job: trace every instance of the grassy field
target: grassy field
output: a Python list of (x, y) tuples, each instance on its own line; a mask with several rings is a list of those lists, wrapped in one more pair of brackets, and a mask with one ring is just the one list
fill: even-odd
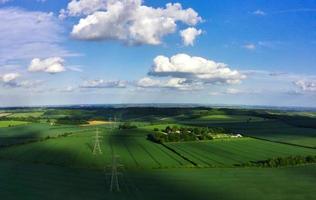
[(107, 165), (111, 162), (111, 154), (119, 156), (121, 162), (126, 168), (130, 169), (149, 168), (147, 169), (193, 167), (194, 163), (200, 167), (233, 167), (234, 165), (252, 161), (262, 160), (275, 157), (295, 155), (316, 155), (316, 150), (254, 139), (250, 138), (235, 139), (217, 140), (207, 142), (197, 142), (167, 143), (166, 145), (175, 151), (166, 148), (162, 145), (148, 141), (145, 136), (150, 132), (145, 129), (134, 129), (111, 132), (107, 127), (99, 128), (102, 136), (102, 146), (103, 156), (92, 156), (93, 144), (93, 137), (95, 134), (95, 129), (90, 129), (65, 137), (50, 140), (12, 147), (0, 150), (0, 157), (5, 158), (30, 162), (52, 164), (65, 166), (100, 169)]
[(221, 199), (226, 200), (233, 199), (240, 200), (257, 199), (261, 200), (272, 199), (285, 199), (289, 200), (316, 199), (316, 194), (314, 186), (316, 179), (316, 165), (298, 167), (274, 169), (248, 168), (193, 169), (172, 169), (132, 171), (126, 171), (119, 177), (121, 192), (110, 193), (108, 189), (109, 187), (109, 177), (105, 175), (103, 171), (98, 171), (83, 169), (73, 169), (61, 167), (37, 164), (25, 164), (9, 161), (0, 161), (0, 177), (2, 177), (0, 184), (0, 190), (1, 198), (6, 199), (30, 199), (34, 200), (49, 199), (66, 199), (70, 200), (87, 199), (176, 199)]
[(191, 120), (193, 122), (197, 122), (197, 123), (201, 121), (201, 122), (205, 122), (206, 121), (210, 123), (215, 122), (226, 122), (230, 123), (235, 122), (245, 122), (249, 121), (253, 122), (258, 121), (264, 121), (264, 119), (263, 118), (246, 115), (207, 115), (205, 116), (204, 116)]
[[(316, 129), (310, 128), (296, 127), (279, 121), (273, 120), (266, 121), (246, 123), (205, 123), (202, 125), (207, 126), (222, 126), (232, 130), (232, 131), (251, 136), (277, 141), (285, 142), (300, 145), (311, 147), (316, 147)], [(192, 124), (191, 122), (187, 124)]]
[(9, 117), (16, 118), (23, 118), (32, 117), (36, 117), (34, 118), (42, 116), (44, 113), (45, 112), (19, 112), (17, 113), (13, 113), (9, 115)]
[(28, 122), (22, 121), (0, 121), (0, 128), (8, 127), (13, 126), (23, 125), (28, 124)]
[(0, 117), (4, 117), (10, 115), (12, 113), (2, 112), (0, 110)]
[(93, 121), (88, 121), (88, 124), (82, 125), (83, 126), (93, 126), (100, 125), (111, 124), (114, 122), (107, 121), (95, 120), (91, 120)]
[(189, 162), (174, 154), (161, 145), (153, 143), (147, 140), (145, 136), (146, 132), (142, 133), (139, 129), (135, 131), (131, 130), (118, 132), (114, 134), (110, 133), (106, 127), (102, 129), (100, 129), (102, 137), (102, 156), (96, 156), (92, 155), (93, 145), (93, 137), (95, 133), (94, 129), (77, 133), (67, 137), (55, 139), (7, 148), (0, 150), (0, 157), (3, 158), (18, 160), (29, 162), (43, 163), (75, 167), (81, 167), (101, 169), (108, 165), (112, 158), (112, 154), (119, 156), (122, 163), (127, 168), (133, 169), (136, 168), (152, 168), (175, 167), (184, 167), (191, 166)]
[[(4, 199), (122, 199), (229, 199), (245, 200), (256, 199), (262, 200), (271, 199), (315, 199), (316, 164), (311, 164), (292, 167), (269, 168), (247, 167), (238, 167), (239, 164), (279, 157), (316, 155), (316, 150), (310, 147), (316, 147), (316, 129), (299, 127), (279, 120), (255, 116), (244, 110), (210, 110), (205, 109), (189, 111), (173, 110), (162, 111), (158, 109), (148, 109), (142, 110), (133, 108), (120, 110), (131, 124), (139, 128), (121, 130), (112, 129), (113, 125), (101, 123), (93, 123), (89, 126), (71, 125), (57, 125), (51, 126), (47, 123), (29, 123), (11, 127), (5, 126), (0, 128), (0, 196)], [(187, 142), (158, 144), (147, 140), (147, 135), (153, 132), (155, 128), (163, 129), (167, 126), (222, 127), (249, 137)], [(55, 121), (54, 116), (84, 117), (86, 121), (104, 122), (108, 117), (108, 112), (90, 109), (83, 112), (78, 109), (57, 110), (51, 109), (47, 111), (33, 111), (46, 113), (38, 117), (44, 122), (47, 117)], [(120, 192), (109, 192), (112, 159), (117, 158), (118, 165)], [(100, 133), (102, 154), (93, 156), (94, 138), (97, 127)], [(27, 109), (20, 112), (21, 116), (29, 111)], [(109, 112), (118, 112), (112, 108)], [(141, 112), (150, 112), (145, 115)], [(136, 117), (134, 121), (131, 116)]]
[(45, 123), (29, 123), (27, 124), (10, 127), (4, 127), (0, 128), (0, 145), (13, 144), (20, 143), (28, 140), (41, 139), (49, 136), (53, 137), (64, 134), (64, 133), (75, 132), (79, 132), (88, 128), (76, 126), (66, 125), (50, 126), (49, 124)]
[(234, 139), (218, 140), (202, 142), (194, 142), (172, 143), (168, 143), (167, 145), (175, 150), (185, 157), (189, 158), (191, 160), (196, 163), (200, 166), (209, 167), (231, 167), (237, 164), (245, 163), (250, 161), (263, 160), (270, 158), (279, 157), (284, 157), (294, 155), (316, 155), (316, 149), (312, 149), (304, 148), (282, 144), (279, 144), (260, 140), (249, 138), (242, 138), (238, 139)]

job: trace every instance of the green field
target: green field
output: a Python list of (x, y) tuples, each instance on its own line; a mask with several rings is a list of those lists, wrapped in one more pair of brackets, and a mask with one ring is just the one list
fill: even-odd
[(270, 158), (279, 157), (284, 157), (294, 155), (316, 155), (316, 149), (303, 148), (289, 145), (274, 143), (255, 139), (247, 138), (243, 138), (239, 139), (234, 139), (222, 140), (206, 142), (194, 142), (174, 143), (166, 144), (175, 150), (185, 157), (189, 158), (191, 160), (196, 163), (200, 166), (209, 167), (231, 167), (238, 164), (245, 163), (250, 161), (263, 160)]
[(36, 118), (41, 116), (45, 113), (43, 112), (19, 112), (17, 113), (13, 113), (9, 115), (9, 117), (16, 118), (21, 118), (34, 117)]
[(243, 122), (252, 121), (250, 122), (259, 121), (264, 121), (264, 119), (259, 117), (250, 116), (244, 115), (207, 115), (191, 120), (194, 122), (204, 122), (206, 121), (210, 123), (215, 122), (226, 122), (230, 123), (235, 122)]
[(108, 187), (110, 177), (105, 175), (103, 171), (98, 171), (83, 169), (73, 169), (61, 167), (37, 164), (22, 164), (10, 161), (0, 161), (0, 177), (2, 177), (0, 184), (0, 194), (3, 199), (30, 199), (34, 200), (47, 199), (98, 199), (188, 199), (220, 199), (227, 200), (231, 199), (242, 200), (251, 200), (255, 198), (260, 200), (273, 199), (285, 199), (289, 200), (312, 199), (316, 198), (315, 188), (316, 174), (316, 165), (289, 168), (273, 169), (245, 168), (179, 169), (164, 169), (148, 171), (125, 171), (119, 178), (121, 185), (121, 192), (117, 192), (113, 193), (109, 192)]
[[(29, 122), (11, 127), (5, 126), (0, 128), (0, 196), (5, 199), (139, 199), (252, 199), (316, 199), (316, 193), (314, 186), (316, 179), (316, 164), (303, 164), (295, 166), (285, 166), (274, 168), (252, 166), (248, 167), (240, 167), (245, 163), (261, 161), (279, 157), (284, 158), (294, 156), (316, 156), (315, 141), (316, 129), (296, 126), (280, 120), (251, 115), (244, 110), (229, 111), (221, 110), (185, 110), (185, 112), (154, 109), (144, 111), (140, 108), (126, 109), (120, 110), (122, 117), (114, 126), (110, 124), (94, 126), (88, 126), (57, 124), (51, 125), (46, 122), (47, 117), (56, 121), (55, 115), (64, 115), (78, 117), (88, 120), (107, 120), (101, 115), (107, 115), (118, 111), (114, 109), (100, 111), (91, 109), (87, 110), (55, 110), (42, 111), (46, 114), (38, 117), (42, 123)], [(165, 130), (166, 126), (191, 127), (221, 127), (244, 136), (240, 138), (218, 139), (184, 142), (172, 142), (160, 144), (147, 140), (147, 135), (154, 132), (154, 129)], [(118, 173), (118, 181), (120, 188), (120, 192), (111, 192), (110, 188), (114, 165)], [(101, 137), (100, 142), (102, 154), (94, 155), (95, 136), (97, 128)], [(138, 128), (119, 130), (116, 126), (126, 121)], [(21, 115), (29, 112), (22, 110)], [(309, 125), (312, 118), (307, 118)]]
[(2, 112), (0, 110), (0, 117), (4, 117), (10, 115), (12, 113)]
[(103, 169), (112, 160), (112, 153), (119, 156), (122, 163), (127, 168), (152, 168), (175, 167), (182, 167), (191, 166), (189, 162), (174, 154), (161, 145), (153, 143), (147, 140), (145, 136), (146, 132), (142, 133), (141, 131), (122, 131), (114, 134), (109, 132), (107, 128), (103, 128), (101, 133), (103, 137), (102, 140), (102, 150), (105, 155), (99, 156), (93, 156), (92, 154), (94, 129), (77, 133), (67, 137), (38, 142), (6, 148), (0, 151), (0, 157), (5, 158), (40, 163), (52, 164), (65, 166), (80, 167)]
[(29, 122), (21, 121), (0, 121), (0, 128), (9, 127), (13, 126), (24, 125), (28, 123)]
[(101, 129), (102, 141), (102, 150), (105, 155), (99, 156), (92, 156), (93, 141), (94, 129), (88, 129), (80, 132), (76, 132), (71, 136), (39, 142), (7, 148), (0, 151), (0, 157), (31, 162), (51, 164), (76, 167), (83, 167), (101, 169), (106, 165), (110, 163), (112, 154), (119, 156), (122, 163), (125, 167), (130, 169), (147, 168), (151, 169), (160, 168), (174, 168), (193, 167), (192, 162), (201, 167), (232, 167), (237, 164), (277, 157), (284, 157), (294, 155), (316, 155), (316, 149), (312, 149), (276, 143), (249, 138), (230, 139), (198, 142), (167, 143), (166, 145), (178, 153), (177, 154), (162, 145), (150, 142), (146, 138), (146, 134), (150, 132), (144, 129), (127, 130), (112, 132), (106, 127)]
[(0, 145), (21, 143), (25, 141), (37, 139), (42, 139), (49, 136), (49, 137), (53, 137), (66, 133), (82, 131), (82, 130), (89, 129), (89, 127), (70, 126), (68, 125), (50, 126), (49, 124), (43, 123), (30, 123), (22, 122), (21, 125), (17, 126), (9, 127), (4, 127), (0, 128)]
[(316, 129), (312, 128), (296, 127), (279, 121), (273, 120), (256, 122), (246, 123), (215, 123), (217, 124), (209, 123), (204, 123), (203, 125), (212, 127), (213, 126), (224, 126), (236, 132), (246, 135), (262, 138), (268, 139), (273, 141), (277, 141), (289, 143), (306, 146), (311, 147), (316, 147)]

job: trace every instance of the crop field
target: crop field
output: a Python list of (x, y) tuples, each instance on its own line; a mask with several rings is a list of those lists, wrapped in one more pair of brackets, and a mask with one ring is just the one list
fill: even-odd
[[(91, 123), (87, 126), (82, 126), (91, 122), (109, 122), (106, 118), (93, 113), (91, 109), (87, 111), (73, 110), (51, 110), (45, 112), (34, 121), (26, 121), (19, 125), (13, 126), (4, 126), (0, 128), (0, 195), (5, 199), (136, 199), (238, 199), (316, 199), (314, 184), (316, 180), (316, 164), (303, 164), (292, 166), (273, 167), (242, 166), (242, 164), (266, 160), (279, 157), (283, 158), (298, 156), (316, 156), (316, 151), (313, 138), (316, 132), (314, 128), (298, 127), (279, 120), (253, 116), (238, 110), (235, 115), (231, 109), (228, 114), (223, 111), (211, 111), (214, 115), (205, 115), (205, 110), (169, 116), (162, 111), (157, 117), (151, 110), (149, 114), (141, 114), (141, 108), (134, 122), (129, 113), (127, 120), (123, 117), (115, 123)], [(221, 127), (227, 129), (233, 133), (241, 133), (243, 138), (234, 138), (157, 143), (147, 140), (147, 135), (164, 129), (168, 126), (192, 128), (199, 127)], [(73, 116), (77, 119), (85, 119), (87, 123), (81, 124), (73, 120), (64, 124), (58, 124), (58, 119), (52, 116), (57, 115)], [(121, 191), (110, 191), (111, 179), (114, 167), (117, 171), (118, 183)], [(101, 153), (93, 154), (96, 143), (95, 136), (98, 129)], [(162, 119), (155, 121), (142, 121), (139, 119), (154, 119)], [(192, 118), (192, 114), (197, 115), (202, 112), (203, 116)], [(54, 120), (55, 124), (50, 124), (47, 118)], [(123, 109), (124, 113), (128, 113), (128, 109)], [(108, 113), (103, 110), (96, 113)], [(132, 126), (121, 126), (125, 123)], [(28, 113), (26, 109), (21, 113)]]
[(60, 138), (7, 148), (0, 151), (0, 157), (39, 163), (53, 164), (65, 166), (94, 168), (101, 169), (106, 165), (110, 163), (112, 154), (119, 156), (122, 163), (125, 167), (130, 169), (147, 168), (174, 168), (193, 167), (194, 163), (200, 167), (231, 167), (235, 165), (251, 161), (262, 160), (275, 157), (282, 157), (293, 155), (316, 155), (316, 150), (312, 149), (276, 143), (249, 138), (231, 139), (219, 140), (207, 142), (195, 142), (167, 143), (166, 145), (177, 152), (177, 154), (162, 145), (150, 142), (145, 137), (148, 132), (146, 129), (124, 130), (112, 133), (108, 128), (101, 129), (102, 139), (102, 146), (103, 156), (92, 156), (93, 144), (93, 136), (96, 129), (88, 129), (71, 135), (67, 137)]
[(23, 118), (32, 117), (36, 117), (34, 118), (42, 116), (44, 112), (19, 112), (17, 113), (13, 113), (9, 115), (9, 117), (16, 118)]
[(163, 169), (150, 171), (126, 171), (120, 176), (121, 192), (111, 193), (107, 188), (110, 177), (106, 176), (103, 171), (99, 171), (84, 169), (77, 169), (46, 165), (21, 163), (10, 161), (0, 161), (0, 177), (2, 177), (0, 184), (0, 194), (3, 199), (30, 199), (34, 200), (49, 199), (68, 199), (72, 200), (83, 199), (149, 199), (201, 199), (210, 198), (227, 200), (231, 199), (242, 200), (250, 200), (254, 198), (261, 200), (272, 199), (288, 199), (292, 200), (307, 199), (315, 199), (316, 195), (314, 186), (316, 173), (316, 165), (296, 167), (294, 168), (278, 168), (274, 169), (264, 168), (227, 168), (195, 169)]
[(67, 137), (48, 140), (47, 141), (37, 142), (25, 145), (20, 145), (4, 149), (0, 151), (0, 157), (32, 162), (77, 167), (85, 167), (102, 169), (110, 162), (113, 154), (118, 155), (122, 163), (127, 168), (152, 168), (175, 167), (184, 167), (191, 166), (189, 162), (174, 154), (161, 145), (153, 143), (147, 140), (142, 133), (133, 134), (133, 131), (123, 131), (114, 135), (113, 136), (105, 127), (102, 131), (102, 156), (92, 156), (93, 140), (93, 136), (95, 133), (95, 129), (79, 132)]
[(0, 121), (0, 128), (7, 127), (22, 125), (24, 125), (28, 123), (29, 122), (21, 121)]
[(202, 123), (206, 121), (210, 123), (214, 123), (219, 122), (223, 123), (228, 122), (226, 123), (242, 122), (246, 122), (250, 121), (253, 122), (260, 121), (264, 121), (265, 119), (258, 117), (243, 115), (206, 115), (192, 120), (190, 121), (197, 123), (202, 122)]
[(273, 120), (258, 122), (244, 123), (215, 123), (217, 124), (207, 123), (203, 125), (208, 126), (223, 126), (232, 130), (233, 131), (243, 134), (256, 137), (268, 139), (273, 141), (277, 141), (289, 143), (306, 146), (311, 147), (316, 147), (316, 129), (312, 128), (296, 127), (279, 121)]
[(282, 144), (280, 144), (249, 138), (242, 138), (238, 139), (230, 139), (206, 142), (192, 142), (174, 143), (166, 144), (175, 150), (185, 157), (189, 158), (191, 160), (200, 166), (213, 167), (211, 166), (224, 167), (230, 167), (239, 164), (251, 161), (262, 160), (275, 157), (284, 157), (294, 155), (316, 155), (316, 149), (303, 148), (299, 147)]
[(2, 112), (0, 110), (0, 117), (4, 117), (10, 115), (12, 113)]
[(29, 140), (40, 139), (42, 139), (49, 136), (49, 137), (53, 137), (67, 133), (81, 131), (86, 129), (88, 128), (82, 128), (82, 127), (66, 125), (54, 126), (50, 126), (49, 124), (43, 123), (31, 123), (23, 122), (24, 125), (15, 126), (11, 127), (4, 127), (0, 128), (0, 145), (7, 145), (19, 143)]
[(139, 168), (154, 168), (177, 167), (188, 167), (192, 166), (190, 163), (162, 146), (163, 145), (153, 143), (147, 140), (145, 136), (148, 131), (140, 131), (138, 130), (136, 134), (129, 130), (127, 131), (122, 131), (118, 133), (111, 137), (109, 142), (112, 146), (114, 153), (120, 155), (122, 162), (126, 167)]
[(88, 124), (86, 125), (81, 125), (84, 126), (94, 126), (99, 125), (110, 124), (113, 122), (108, 121), (94, 120), (92, 121), (88, 121)]

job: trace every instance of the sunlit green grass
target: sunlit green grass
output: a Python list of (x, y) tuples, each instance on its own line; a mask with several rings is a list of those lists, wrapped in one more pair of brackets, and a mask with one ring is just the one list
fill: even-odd
[(265, 160), (266, 159), (276, 157), (284, 157), (294, 155), (316, 155), (316, 149), (312, 149), (292, 146), (288, 145), (269, 142), (250, 138), (237, 138), (239, 139), (218, 140), (198, 142), (169, 143), (166, 144), (183, 155), (196, 163), (200, 166), (207, 166), (227, 167), (232, 166), (251, 161)]
[(72, 126), (68, 125), (58, 125), (52, 126), (46, 123), (27, 123), (26, 125), (24, 121), (21, 125), (10, 127), (4, 127), (0, 128), (0, 145), (7, 145), (19, 143), (30, 140), (41, 139), (48, 137), (54, 137), (67, 133), (73, 133), (82, 131), (88, 129), (92, 129), (89, 127)]
[(0, 121), (0, 128), (12, 126), (15, 126), (28, 124), (28, 122), (22, 121)]
[(218, 121), (220, 120), (233, 122), (240, 121), (262, 121), (265, 119), (258, 117), (242, 115), (208, 115), (197, 119), (198, 120), (214, 120)]
[(42, 116), (44, 113), (45, 112), (19, 112), (17, 113), (13, 113), (9, 115), (9, 117), (16, 118), (23, 118), (32, 117), (36, 117), (34, 118)]

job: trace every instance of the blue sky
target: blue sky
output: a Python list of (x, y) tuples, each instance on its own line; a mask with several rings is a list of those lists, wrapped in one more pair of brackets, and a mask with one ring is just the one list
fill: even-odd
[(199, 0), (144, 0), (57, 0), (0, 0), (0, 51), (0, 98), (1, 106), (80, 104), (107, 103), (192, 103), (215, 104), (269, 105), (282, 106), (315, 106), (316, 94), (316, 59), (315, 55), (316, 45), (316, 1), (312, 0), (299, 1), (287, 0), (286, 4), (280, 1), (226, 0), (203, 1)]

